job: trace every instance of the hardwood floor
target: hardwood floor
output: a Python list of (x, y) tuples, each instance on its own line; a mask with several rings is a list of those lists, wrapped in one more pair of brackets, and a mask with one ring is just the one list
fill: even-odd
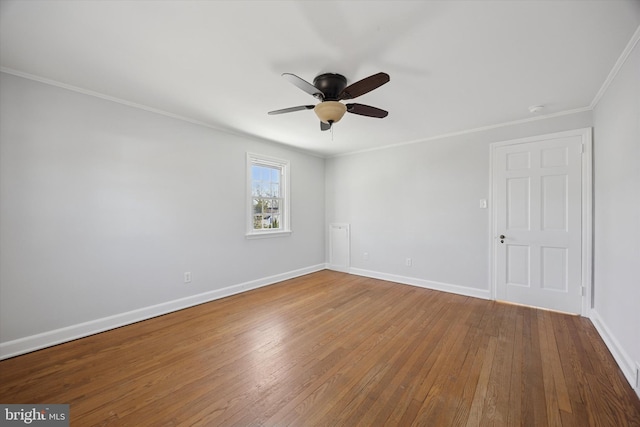
[(423, 289), (329, 271), (323, 271), (0, 362), (0, 403), (70, 403), (71, 426), (111, 425), (134, 426), (231, 425), (438, 426), (515, 425), (538, 426), (640, 426), (640, 402), (588, 319)]

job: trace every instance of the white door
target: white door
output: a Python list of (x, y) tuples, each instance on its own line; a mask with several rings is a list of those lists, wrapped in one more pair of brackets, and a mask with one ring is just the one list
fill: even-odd
[(582, 172), (583, 134), (541, 137), (527, 142), (494, 147), (492, 165), (494, 191), (495, 273), (497, 299), (572, 313), (581, 313), (583, 300), (582, 259)]
[(350, 251), (349, 224), (339, 224), (335, 223), (330, 225), (330, 242), (329, 247), (330, 251), (329, 262), (329, 269), (345, 272), (348, 272), (350, 261)]

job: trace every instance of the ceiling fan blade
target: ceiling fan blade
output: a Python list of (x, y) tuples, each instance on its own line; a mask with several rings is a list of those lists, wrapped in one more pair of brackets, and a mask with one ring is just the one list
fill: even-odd
[(299, 77), (293, 74), (289, 73), (283, 73), (282, 76), (287, 80), (302, 90), (317, 98), (322, 100), (324, 98), (324, 94), (320, 90), (310, 83)]
[(292, 112), (312, 109), (316, 106), (313, 105), (306, 105), (302, 106), (299, 106), (276, 110), (268, 112), (269, 115), (274, 115)]
[(388, 112), (384, 110), (374, 107), (366, 105), (354, 103), (352, 104), (346, 104), (347, 112), (360, 115), (377, 118), (383, 118), (387, 116)]
[(348, 86), (342, 90), (338, 97), (339, 100), (353, 99), (369, 92), (381, 86), (390, 81), (390, 76), (385, 73), (381, 72), (363, 79)]

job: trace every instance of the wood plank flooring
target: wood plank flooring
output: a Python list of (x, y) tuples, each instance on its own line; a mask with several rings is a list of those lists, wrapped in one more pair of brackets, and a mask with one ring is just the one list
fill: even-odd
[(123, 426), (287, 426), (411, 426), (640, 426), (640, 402), (588, 319), (440, 292), (329, 271), (312, 274), (0, 362), (0, 403), (69, 403), (72, 426), (112, 425)]

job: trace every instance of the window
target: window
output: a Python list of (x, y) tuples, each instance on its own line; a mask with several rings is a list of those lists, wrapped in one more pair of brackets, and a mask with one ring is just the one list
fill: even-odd
[(251, 153), (247, 153), (247, 183), (248, 191), (247, 237), (270, 237), (290, 234), (288, 178), (289, 161), (264, 156)]

